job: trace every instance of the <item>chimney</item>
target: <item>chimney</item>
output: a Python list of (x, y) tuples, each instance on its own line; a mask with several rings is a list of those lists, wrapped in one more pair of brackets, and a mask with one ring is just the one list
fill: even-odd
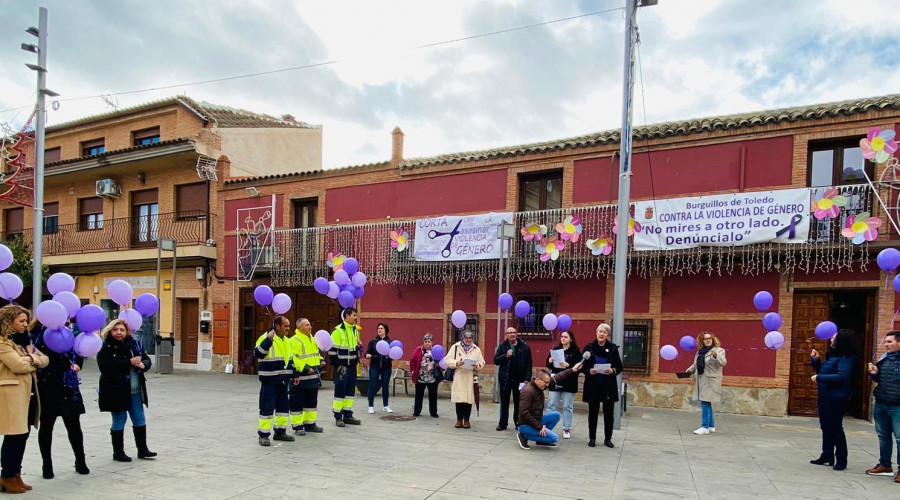
[(399, 127), (396, 127), (392, 132), (392, 153), (390, 162), (392, 166), (398, 166), (403, 160), (403, 148), (404, 134)]
[(297, 123), (295, 117), (290, 114), (283, 114), (281, 117), (282, 120), (286, 122), (293, 123)]

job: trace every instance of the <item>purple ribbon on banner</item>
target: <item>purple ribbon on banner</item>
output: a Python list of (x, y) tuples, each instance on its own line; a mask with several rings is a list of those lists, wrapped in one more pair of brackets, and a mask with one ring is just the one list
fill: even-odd
[(803, 216), (799, 214), (795, 214), (792, 218), (788, 226), (785, 227), (776, 232), (776, 238), (781, 237), (784, 233), (788, 232), (788, 239), (794, 239), (796, 231), (796, 225), (802, 222)]

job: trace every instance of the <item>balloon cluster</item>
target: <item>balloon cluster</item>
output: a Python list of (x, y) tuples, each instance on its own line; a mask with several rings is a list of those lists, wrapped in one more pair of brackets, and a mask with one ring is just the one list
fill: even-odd
[(273, 311), (277, 314), (283, 314), (291, 310), (292, 302), (289, 296), (283, 293), (275, 294), (269, 286), (265, 285), (259, 285), (254, 290), (254, 298), (259, 305), (266, 307), (271, 306)]
[(398, 340), (394, 340), (389, 343), (385, 340), (381, 340), (376, 343), (376, 350), (380, 355), (388, 357), (393, 360), (398, 360), (402, 358), (403, 354), (403, 347), (402, 342)]
[(355, 303), (356, 299), (361, 299), (365, 293), (365, 286), (367, 282), (367, 277), (363, 272), (359, 271), (359, 264), (357, 260), (351, 257), (341, 263), (341, 268), (334, 272), (334, 281), (329, 281), (323, 277), (319, 277), (314, 280), (313, 287), (319, 293), (333, 299), (337, 299), (341, 307), (346, 308), (353, 307)]
[[(15, 274), (7, 272), (2, 272), (0, 275), (0, 297), (8, 301), (12, 301), (20, 296), (24, 288), (22, 280)], [(12, 251), (6, 245), (0, 244), (0, 271), (5, 271), (12, 265), (14, 258)]]
[[(551, 331), (557, 329), (561, 331), (567, 331), (572, 325), (572, 320), (570, 316), (566, 314), (558, 315), (547, 313), (542, 319), (542, 324), (546, 330)], [(520, 300), (515, 304), (514, 311), (517, 318), (524, 318), (533, 312), (532, 306), (526, 300)], [(498, 299), (498, 305), (501, 310), (505, 311), (513, 307), (513, 297), (508, 293), (502, 293)]]
[[(764, 342), (767, 348), (774, 349), (779, 349), (784, 343), (784, 335), (779, 330), (783, 322), (782, 317), (776, 312), (767, 312), (763, 318), (762, 323), (767, 333), (764, 338)], [(771, 293), (767, 291), (759, 291), (754, 295), (753, 302), (755, 308), (761, 312), (765, 312), (769, 310), (774, 303), (774, 299)]]
[[(879, 252), (877, 256), (877, 263), (880, 269), (889, 273), (894, 272), (900, 265), (900, 251), (894, 248), (886, 248)], [(896, 292), (900, 293), (900, 274), (897, 274), (892, 281), (892, 285)]]

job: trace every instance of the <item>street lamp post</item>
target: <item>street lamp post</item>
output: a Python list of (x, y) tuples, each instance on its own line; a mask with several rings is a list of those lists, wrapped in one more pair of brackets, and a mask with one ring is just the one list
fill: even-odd
[[(176, 245), (176, 240), (167, 238), (157, 238), (157, 261), (156, 292), (157, 298), (161, 300), (161, 257), (162, 251), (173, 251), (173, 274), (172, 281), (173, 299), (171, 311), (173, 324), (172, 334), (174, 335), (174, 292), (176, 257), (175, 253)], [(162, 340), (160, 329), (161, 325), (160, 318), (161, 309), (156, 313), (155, 326), (155, 358), (156, 373), (160, 373), (159, 357), (160, 355), (160, 347)]]
[[(511, 249), (511, 241), (515, 236), (515, 225), (502, 220), (498, 227), (498, 237), (501, 241), (501, 249), (498, 264), (498, 298), (504, 291), (504, 253), (506, 253), (506, 275), (505, 292), (509, 292)], [(495, 365), (492, 396), (494, 402), (499, 404), (499, 366)], [(501, 339), (501, 310), (498, 302), (496, 345), (499, 346)], [(508, 327), (508, 311), (503, 313), (504, 319), (504, 329)]]

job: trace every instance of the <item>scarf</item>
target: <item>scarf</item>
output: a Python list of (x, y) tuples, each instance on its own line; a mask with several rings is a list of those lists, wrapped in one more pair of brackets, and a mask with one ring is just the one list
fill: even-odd
[(696, 371), (698, 375), (702, 375), (705, 370), (705, 356), (709, 351), (713, 349), (714, 345), (709, 347), (704, 347), (699, 350), (697, 359), (696, 364)]
[(475, 344), (473, 343), (472, 345), (468, 345), (463, 342), (460, 343), (463, 349), (466, 354), (470, 351)]

